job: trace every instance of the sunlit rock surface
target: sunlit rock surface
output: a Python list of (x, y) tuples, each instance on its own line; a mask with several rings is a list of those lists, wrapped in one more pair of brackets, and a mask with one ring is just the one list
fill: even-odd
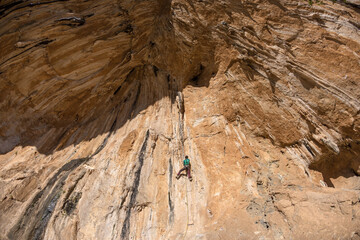
[[(0, 6), (0, 239), (360, 239), (360, 30), (359, 1), (335, 2), (324, 0), (322, 4), (309, 5), (307, 1), (290, 0), (220, 1), (203, 0), (95, 1), (60, 0), (46, 1), (15, 1), (3, 0)], [(186, 154), (192, 161), (192, 183), (185, 177), (175, 178)]]

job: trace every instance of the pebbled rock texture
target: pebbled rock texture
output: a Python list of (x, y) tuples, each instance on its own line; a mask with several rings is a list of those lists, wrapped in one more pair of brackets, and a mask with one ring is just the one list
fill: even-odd
[[(279, 239), (360, 239), (360, 1), (346, 1), (324, 1), (310, 5), (308, 1), (290, 0), (141, 0), (137, 1), (121, 0), (88, 1), (84, 0), (3, 0), (0, 6), (0, 239)], [(178, 181), (175, 177), (185, 155), (191, 158), (193, 182), (182, 176)]]

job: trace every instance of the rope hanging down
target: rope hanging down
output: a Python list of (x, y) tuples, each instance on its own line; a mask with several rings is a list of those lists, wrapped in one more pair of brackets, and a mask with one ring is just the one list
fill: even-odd
[[(178, 98), (179, 118), (179, 131), (180, 135), (181, 153), (182, 158), (186, 157), (185, 156), (184, 147), (184, 121), (183, 117), (184, 111), (184, 106), (183, 97), (181, 92), (178, 92)], [(187, 234), (189, 222), (189, 211), (188, 192), (188, 181), (186, 181), (185, 187), (186, 191), (185, 200), (186, 198), (185, 205), (186, 203), (187, 213), (187, 218), (186, 227), (183, 234), (183, 240), (184, 240)]]

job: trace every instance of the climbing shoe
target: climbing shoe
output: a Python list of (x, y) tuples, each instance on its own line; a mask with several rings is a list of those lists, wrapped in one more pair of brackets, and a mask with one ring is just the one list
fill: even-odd
[(176, 179), (179, 179), (181, 177), (178, 175), (177, 174)]

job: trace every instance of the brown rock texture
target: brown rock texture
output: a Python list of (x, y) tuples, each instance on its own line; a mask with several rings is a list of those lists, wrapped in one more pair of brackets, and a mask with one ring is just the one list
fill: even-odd
[[(75, 0), (2, 0), (0, 7), (0, 239), (262, 239), (360, 239), (360, 1), (324, 1), (310, 5), (308, 1), (290, 0), (135, 0), (107, 0), (97, 1)], [(182, 176), (178, 181), (175, 177), (185, 155), (191, 158), (193, 182)]]

